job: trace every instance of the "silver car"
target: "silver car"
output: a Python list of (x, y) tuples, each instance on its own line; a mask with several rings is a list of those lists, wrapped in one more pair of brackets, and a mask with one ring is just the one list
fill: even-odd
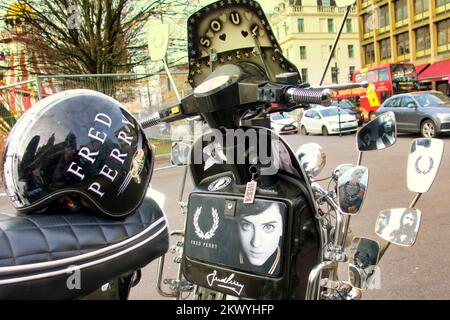
[(385, 101), (377, 110), (377, 114), (381, 114), (390, 111), (394, 111), (396, 118), (398, 132), (420, 133), (424, 137), (430, 138), (435, 137), (440, 134), (450, 132), (450, 98), (442, 93), (437, 91), (422, 91), (395, 95)]

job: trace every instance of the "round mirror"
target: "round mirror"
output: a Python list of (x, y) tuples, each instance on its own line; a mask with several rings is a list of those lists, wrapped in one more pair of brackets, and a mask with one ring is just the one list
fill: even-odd
[(308, 143), (301, 146), (296, 153), (297, 159), (299, 160), (300, 164), (307, 174), (311, 177), (315, 177), (321, 172), (324, 167), (326, 163), (326, 155), (321, 146), (315, 143)]

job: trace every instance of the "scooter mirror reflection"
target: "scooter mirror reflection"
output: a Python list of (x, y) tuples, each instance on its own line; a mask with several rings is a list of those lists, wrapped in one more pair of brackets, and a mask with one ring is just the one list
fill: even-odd
[(171, 154), (171, 162), (173, 165), (182, 166), (187, 165), (189, 157), (190, 145), (186, 143), (182, 142), (174, 142), (172, 143)]
[(169, 26), (160, 22), (156, 22), (149, 25), (148, 36), (148, 50), (151, 61), (156, 61), (163, 60), (166, 54), (167, 49), (169, 41)]
[(377, 266), (379, 258), (380, 247), (378, 242), (370, 239), (357, 237), (353, 239), (350, 249), (349, 272), (349, 279), (352, 286), (361, 289), (369, 289), (377, 275)]
[(389, 209), (381, 211), (378, 216), (375, 229), (376, 234), (385, 240), (398, 245), (411, 247), (415, 243), (419, 228), (421, 216), (420, 210), (412, 208), (398, 208), (394, 209)]
[(326, 155), (321, 146), (315, 143), (306, 143), (308, 144), (301, 145), (296, 154), (298, 160), (299, 160), (300, 164), (307, 174), (311, 177), (315, 177), (321, 172), (324, 167), (326, 163)]
[(368, 168), (363, 166), (346, 165), (348, 166), (341, 166), (339, 170), (339, 174), (337, 190), (338, 200), (340, 208), (343, 213), (353, 215), (358, 213), (361, 209), (368, 185)]
[(444, 146), (443, 141), (439, 139), (421, 138), (419, 139), (415, 139), (412, 143), (408, 159), (407, 174), (407, 185), (410, 191), (420, 193), (424, 193), (429, 190), (437, 174), (443, 154)]
[(371, 121), (359, 130), (357, 137), (357, 147), (359, 151), (368, 151), (379, 150), (387, 148), (391, 146), (395, 143), (397, 135), (396, 123), (395, 116), (393, 112), (386, 112), (379, 116), (375, 119)]
[(355, 4), (356, 2), (356, 0), (335, 0), (336, 6), (339, 7), (347, 7)]

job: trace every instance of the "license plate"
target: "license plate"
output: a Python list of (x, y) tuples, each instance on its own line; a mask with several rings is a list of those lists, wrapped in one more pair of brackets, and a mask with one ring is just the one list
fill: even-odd
[(287, 126), (286, 125), (285, 130), (290, 130), (294, 129), (294, 126)]

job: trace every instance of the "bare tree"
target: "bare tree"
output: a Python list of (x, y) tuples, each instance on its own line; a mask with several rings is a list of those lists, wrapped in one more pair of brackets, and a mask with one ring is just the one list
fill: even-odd
[[(186, 0), (154, 0), (150, 1), (128, 0), (20, 0), (21, 5), (14, 7), (16, 17), (19, 17), (26, 27), (26, 34), (28, 38), (28, 48), (36, 53), (33, 63), (40, 64), (45, 64), (47, 69), (54, 73), (73, 74), (99, 74), (123, 72), (129, 72), (136, 66), (147, 63), (149, 58), (147, 52), (145, 26), (149, 18), (163, 16), (175, 16), (179, 14), (178, 9), (186, 4)], [(0, 4), (6, 9), (6, 5)]]

